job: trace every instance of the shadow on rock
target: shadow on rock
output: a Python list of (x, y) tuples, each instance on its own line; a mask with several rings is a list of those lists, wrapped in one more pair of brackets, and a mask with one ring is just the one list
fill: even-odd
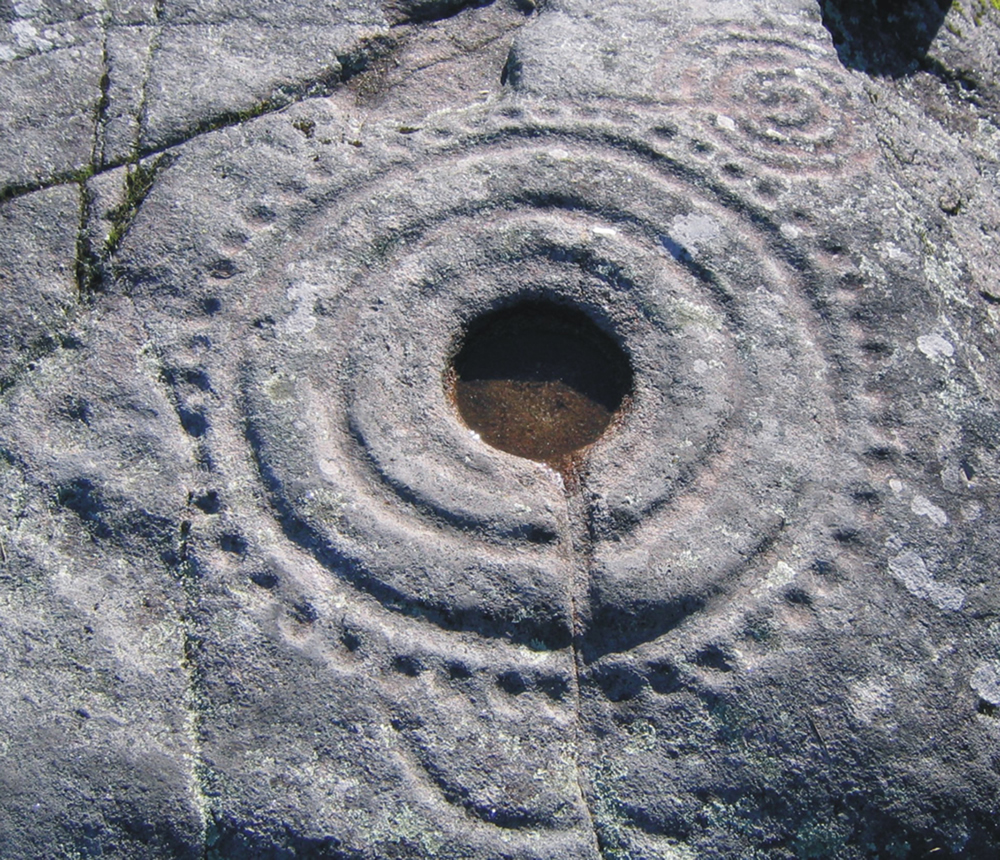
[(911, 73), (921, 64), (951, 5), (950, 0), (822, 0), (821, 5), (824, 25), (831, 35), (841, 63), (846, 67), (875, 76), (896, 78)]

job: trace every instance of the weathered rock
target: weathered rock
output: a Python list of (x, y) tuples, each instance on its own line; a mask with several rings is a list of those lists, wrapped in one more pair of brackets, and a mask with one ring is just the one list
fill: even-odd
[(100, 22), (97, 14), (89, 14), (78, 8), (66, 8), (63, 14), (45, 15), (40, 3), (17, 3), (17, 17), (3, 22), (6, 31), (0, 39), (0, 92), (3, 103), (3, 123), (0, 127), (0, 200), (9, 188), (25, 190), (56, 179), (64, 181), (87, 170), (93, 163), (95, 144), (95, 120), (99, 114), (101, 102), (102, 55)]
[[(89, 116), (72, 145), (27, 139), (5, 169), (0, 271), (4, 293), (0, 561), (4, 642), (0, 854), (6, 856), (415, 858), (992, 857), (1000, 838), (994, 814), (1000, 781), (997, 458), (998, 195), (997, 13), (983, 4), (912, 4), (896, 28), (882, 3), (679, 4), (491, 3), (131, 5), (99, 10), (18, 4), (8, 23), (13, 39), (44, 22), (91, 22), (95, 55), (69, 92), (32, 94), (29, 114)], [(491, 448), (461, 422), (453, 399), (451, 361), (478, 316), (525, 300), (581, 309), (626, 353), (634, 376), (627, 404), (606, 435), (562, 471)], [(6, 79), (25, 85), (13, 46)]]
[(81, 192), (77, 186), (69, 184), (35, 192), (0, 204), (0, 289), (3, 293), (5, 324), (0, 333), (0, 387), (5, 388), (12, 384), (20, 371), (27, 369), (36, 358), (57, 348), (79, 306), (75, 263), (81, 216)]

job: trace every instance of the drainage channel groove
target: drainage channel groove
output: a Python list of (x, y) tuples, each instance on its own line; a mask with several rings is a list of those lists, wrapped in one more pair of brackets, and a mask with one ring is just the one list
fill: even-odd
[[(561, 473), (566, 493), (567, 538), (563, 550), (569, 570), (575, 707), (578, 745), (582, 749), (587, 732), (581, 718), (581, 680), (585, 672), (582, 646), (587, 625), (581, 614), (585, 604), (591, 552), (589, 508), (581, 496), (580, 472), (586, 468), (586, 450), (605, 434), (627, 406), (631, 394), (633, 377), (629, 360), (617, 343), (581, 310), (551, 302), (526, 301), (486, 313), (472, 322), (445, 376), (461, 418), (486, 443), (502, 451), (546, 464)], [(602, 854), (600, 831), (590, 809), (585, 781), (578, 767), (575, 773), (581, 807), (587, 811), (598, 854)]]
[[(250, 601), (274, 643), (321, 666), (314, 699), (300, 697), (276, 662), (261, 685), (281, 692), (282, 721), (313, 726), (317, 696), (352, 719), (322, 725), (324, 778), (331, 785), (368, 785), (377, 771), (393, 808), (406, 805), (412, 844), (453, 844), (473, 853), (501, 838), (526, 856), (613, 856), (684, 836), (667, 820), (657, 836), (634, 811), (646, 803), (616, 764), (636, 748), (666, 774), (687, 766), (670, 744), (698, 733), (690, 747), (709, 746), (714, 728), (694, 713), (716, 699), (710, 681), (675, 668), (677, 659), (722, 674), (733, 658), (714, 644), (734, 605), (753, 602), (768, 548), (784, 536), (809, 543), (818, 532), (792, 520), (802, 497), (797, 470), (832, 473), (829, 433), (838, 423), (820, 380), (828, 362), (806, 285), (808, 262), (789, 246), (752, 193), (717, 172), (655, 116), (636, 108), (627, 131), (585, 113), (487, 113), (442, 119), (442, 133), (412, 138), (412, 154), (346, 178), (331, 172), (330, 189), (267, 222), (298, 225), (261, 266), (232, 260), (233, 276), (210, 285), (223, 299), (203, 305), (206, 330), (240, 394), (229, 414), (203, 408), (211, 393), (191, 385), (183, 408), (206, 416), (200, 439), (231, 475), (225, 536), (225, 561), (246, 571)], [(350, 841), (351, 797), (319, 789), (322, 827)], [(312, 780), (275, 738), (261, 740), (260, 756), (305, 786)], [(366, 838), (390, 857), (400, 833), (389, 825)], [(257, 773), (233, 764), (226, 776), (236, 784), (256, 785)], [(224, 753), (206, 725), (205, 757)], [(260, 231), (259, 208), (250, 207), (245, 232)], [(376, 738), (353, 730), (361, 724), (382, 727)]]

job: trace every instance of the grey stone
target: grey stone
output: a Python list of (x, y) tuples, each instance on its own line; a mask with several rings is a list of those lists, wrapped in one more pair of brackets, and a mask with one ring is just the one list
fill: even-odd
[(143, 148), (155, 150), (184, 139), (193, 133), (276, 109), (303, 97), (327, 94), (338, 82), (351, 75), (364, 40), (385, 33), (386, 19), (375, 5), (363, 2), (286, 4), (278, 3), (256, 5), (249, 14), (243, 3), (207, 2), (203, 3), (165, 3), (159, 13), (151, 54), (148, 82), (144, 84)]
[(149, 375), (149, 359), (131, 349), (142, 338), (135, 312), (125, 303), (109, 302), (76, 328), (74, 346), (57, 350), (37, 372), (21, 380), (5, 412), (2, 607), (4, 687), (2, 851), (10, 857), (111, 854), (139, 857), (199, 857), (202, 839), (199, 787), (191, 763), (194, 752), (190, 704), (190, 669), (185, 655), (184, 588), (169, 572), (181, 538), (176, 524), (185, 499), (163, 496), (164, 482), (148, 480), (143, 488), (129, 488), (129, 472), (151, 475), (183, 471), (186, 452), (172, 447), (174, 412)]
[(1000, 674), (995, 663), (981, 663), (973, 672), (970, 682), (971, 686), (988, 705), (996, 706), (1000, 705)]
[[(87, 41), (67, 47), (10, 59), (0, 64), (0, 96), (4, 103), (4, 122), (0, 130), (0, 167), (3, 177), (2, 191), (12, 187), (26, 187), (55, 178), (67, 179), (91, 167), (95, 142), (95, 131), (101, 94), (100, 81), (102, 70), (100, 42), (96, 28), (87, 33)], [(40, 102), (39, 93), (47, 94)]]
[(33, 361), (56, 348), (78, 309), (78, 300), (75, 265), (77, 239), (81, 214), (81, 191), (76, 185), (68, 184), (37, 192), (0, 204), (0, 288), (3, 298), (5, 324), (0, 333), (0, 385), (5, 388)]
[(146, 93), (144, 82), (149, 77), (150, 54), (156, 29), (148, 24), (128, 27), (109, 28), (106, 39), (107, 69), (107, 102), (101, 122), (101, 143), (100, 162), (102, 166), (119, 165), (136, 159), (140, 152)]
[[(24, 104), (1, 115), (89, 116), (90, 150), (57, 140), (23, 144), (4, 172), (3, 233), (5, 388), (0, 401), (0, 611), (3, 615), (0, 854), (12, 857), (642, 858), (993, 857), (998, 750), (998, 384), (997, 12), (981, 4), (912, 4), (892, 22), (864, 2), (591, 3), (586, 0), (477, 4), (414, 1), (388, 4), (123, 4), (86, 14), (94, 54), (66, 92), (27, 94), (30, 56), (7, 64)], [(635, 377), (626, 405), (605, 436), (562, 471), (491, 448), (458, 417), (449, 363), (478, 317), (495, 308), (542, 299), (582, 310), (625, 351)], [(66, 9), (37, 6), (31, 16), (70, 22)]]

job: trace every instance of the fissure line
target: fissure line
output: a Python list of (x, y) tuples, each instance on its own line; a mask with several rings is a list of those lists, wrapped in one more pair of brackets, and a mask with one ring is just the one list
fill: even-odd
[(589, 512), (578, 476), (564, 476), (566, 504), (566, 532), (568, 536), (565, 553), (570, 572), (571, 649), (574, 678), (574, 696), (575, 728), (576, 732), (574, 770), (581, 804), (592, 834), (595, 857), (603, 858), (598, 825), (589, 798), (586, 780), (582, 772), (581, 761), (586, 735), (582, 714), (582, 680), (584, 676), (584, 654), (583, 641), (586, 634), (586, 623), (584, 613), (589, 586), (592, 546), (589, 530)]

